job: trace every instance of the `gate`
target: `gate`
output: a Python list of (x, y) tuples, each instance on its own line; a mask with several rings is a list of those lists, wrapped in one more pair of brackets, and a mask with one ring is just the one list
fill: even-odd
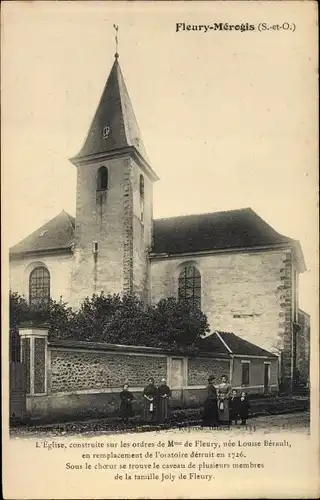
[(25, 420), (26, 416), (26, 373), (25, 364), (18, 362), (10, 362), (10, 370), (9, 387), (10, 399), (9, 403), (10, 415), (10, 421), (18, 421)]

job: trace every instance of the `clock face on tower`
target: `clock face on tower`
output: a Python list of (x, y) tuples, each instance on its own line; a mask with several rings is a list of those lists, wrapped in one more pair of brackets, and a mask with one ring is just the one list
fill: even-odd
[(102, 130), (102, 135), (103, 139), (107, 139), (109, 135), (110, 131), (110, 126), (104, 126)]

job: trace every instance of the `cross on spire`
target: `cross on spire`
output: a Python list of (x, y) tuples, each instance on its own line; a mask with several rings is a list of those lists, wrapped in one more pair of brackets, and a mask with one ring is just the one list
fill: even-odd
[(114, 24), (113, 23), (113, 27), (115, 31), (115, 35), (116, 49), (115, 58), (118, 58), (119, 57), (118, 50), (118, 32), (119, 26)]

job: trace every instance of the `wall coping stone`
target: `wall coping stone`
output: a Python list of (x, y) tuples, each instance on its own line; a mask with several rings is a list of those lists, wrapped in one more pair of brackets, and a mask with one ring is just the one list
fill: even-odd
[(225, 359), (231, 359), (229, 354), (209, 352), (198, 352), (192, 353), (183, 351), (183, 349), (179, 350), (178, 348), (173, 349), (142, 346), (138, 346), (115, 344), (95, 342), (68, 340), (55, 340), (49, 342), (49, 347), (60, 348), (72, 348), (88, 350), (114, 351), (127, 352), (152, 353), (159, 354), (176, 355), (193, 358), (198, 357), (205, 357)]

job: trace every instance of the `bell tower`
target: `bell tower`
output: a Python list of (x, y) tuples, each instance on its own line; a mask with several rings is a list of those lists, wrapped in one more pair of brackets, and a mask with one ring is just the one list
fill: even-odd
[(107, 293), (125, 293), (136, 294), (143, 300), (149, 300), (149, 272), (148, 249), (151, 245), (153, 213), (153, 184), (158, 178), (149, 163), (135, 116), (116, 53), (114, 62), (83, 146), (78, 154), (70, 160), (77, 167), (77, 188), (74, 254), (71, 303), (76, 307), (88, 296), (103, 291)]

